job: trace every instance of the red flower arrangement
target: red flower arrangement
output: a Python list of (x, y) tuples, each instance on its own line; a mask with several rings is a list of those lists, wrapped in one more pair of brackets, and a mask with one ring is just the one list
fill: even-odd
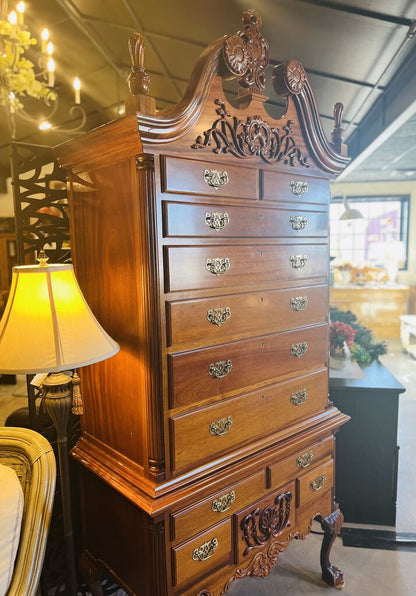
[(335, 321), (330, 324), (330, 351), (333, 352), (338, 348), (343, 348), (344, 341), (350, 349), (355, 339), (356, 334), (356, 330), (349, 325), (340, 321)]

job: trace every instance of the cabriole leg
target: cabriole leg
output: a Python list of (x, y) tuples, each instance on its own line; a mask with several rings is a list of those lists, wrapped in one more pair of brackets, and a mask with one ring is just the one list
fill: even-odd
[(332, 587), (342, 589), (344, 585), (343, 575), (340, 569), (330, 563), (330, 552), (333, 544), (341, 529), (344, 519), (343, 515), (340, 509), (335, 509), (330, 515), (325, 518), (319, 516), (316, 518), (320, 523), (323, 530), (324, 534), (320, 555), (320, 561), (322, 572), (322, 580)]

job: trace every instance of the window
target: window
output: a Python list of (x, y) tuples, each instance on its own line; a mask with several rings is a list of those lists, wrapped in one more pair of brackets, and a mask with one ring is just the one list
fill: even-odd
[(330, 245), (331, 257), (335, 257), (339, 261), (346, 261), (356, 266), (370, 265), (376, 267), (385, 267), (390, 261), (395, 261), (401, 269), (407, 269), (409, 212), (410, 195), (394, 195), (392, 196), (357, 197), (346, 197), (349, 204), (349, 208), (358, 210), (364, 217), (355, 219), (340, 219), (345, 210), (343, 197), (336, 197), (331, 199), (330, 212)]

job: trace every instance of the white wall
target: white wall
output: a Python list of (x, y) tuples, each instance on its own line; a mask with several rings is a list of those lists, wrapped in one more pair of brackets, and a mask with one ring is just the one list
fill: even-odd
[(5, 217), (9, 218), (14, 216), (14, 209), (12, 189), (11, 182), (11, 178), (8, 178), (6, 182), (7, 182), (7, 193), (0, 193), (0, 217), (4, 218)]
[(335, 196), (343, 193), (347, 196), (375, 196), (409, 194), (410, 198), (409, 245), (408, 271), (400, 271), (398, 277), (398, 283), (416, 285), (416, 181), (404, 181), (402, 182), (361, 182), (357, 183), (339, 182), (334, 182), (331, 186), (331, 195)]

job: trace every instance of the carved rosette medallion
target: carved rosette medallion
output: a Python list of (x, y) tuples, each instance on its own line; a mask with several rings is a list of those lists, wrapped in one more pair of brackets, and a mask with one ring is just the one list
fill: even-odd
[(192, 149), (200, 150), (212, 146), (213, 153), (228, 153), (243, 159), (259, 157), (268, 163), (282, 162), (284, 165), (309, 167), (308, 156), (304, 156), (297, 146), (293, 126), (295, 121), (289, 120), (280, 128), (271, 127), (268, 122), (257, 115), (249, 116), (245, 120), (241, 120), (229, 113), (226, 109), (225, 102), (217, 98), (214, 103), (219, 107), (215, 110), (219, 117), (213, 123), (211, 127), (196, 138), (195, 143), (191, 145)]
[(296, 94), (300, 93), (304, 85), (306, 78), (306, 74), (304, 68), (301, 63), (295, 60), (288, 60), (286, 63), (286, 77), (287, 85), (289, 89), (292, 93)]
[(245, 42), (236, 33), (227, 37), (224, 43), (224, 58), (229, 69), (234, 74), (240, 76), (246, 72), (248, 66), (249, 56), (247, 51)]
[(225, 39), (223, 49), (223, 55), (226, 66), (231, 73), (239, 77), (239, 82), (242, 87), (247, 88), (256, 93), (262, 94), (265, 86), (265, 71), (269, 62), (269, 51), (267, 43), (260, 33), (260, 29), (262, 22), (261, 17), (253, 10), (248, 10), (243, 13), (243, 19), (244, 29), (235, 34), (229, 36)]
[(277, 93), (282, 96), (285, 97), (289, 95), (297, 95), (303, 90), (307, 77), (304, 67), (300, 62), (292, 59), (277, 65), (274, 70), (272, 79), (274, 87)]

